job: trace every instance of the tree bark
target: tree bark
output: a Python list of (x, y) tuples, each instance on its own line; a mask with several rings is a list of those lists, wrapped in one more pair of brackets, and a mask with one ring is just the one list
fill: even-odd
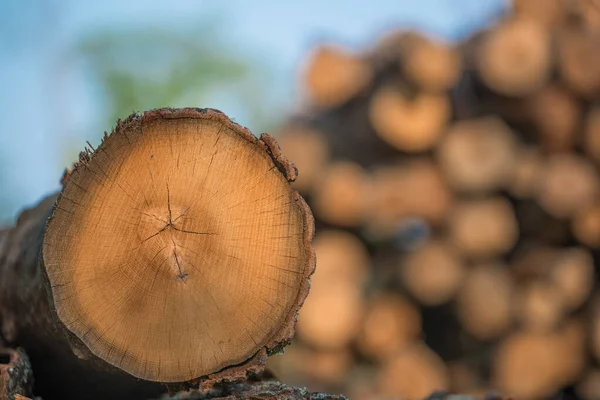
[(33, 381), (33, 375), (28, 357), (22, 349), (12, 350), (14, 349), (4, 349), (0, 348), (0, 400), (17, 400), (21, 397), (32, 397)]

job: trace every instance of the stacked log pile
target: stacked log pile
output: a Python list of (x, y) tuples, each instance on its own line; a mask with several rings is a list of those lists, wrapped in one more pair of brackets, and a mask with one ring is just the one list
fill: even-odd
[(303, 73), (304, 107), (282, 127), (278, 139), (284, 152), (301, 171), (296, 186), (314, 210), (318, 233), (314, 242), (319, 266), (313, 278), (313, 290), (299, 316), (297, 342), (284, 356), (271, 359), (273, 371), (285, 381), (305, 385), (314, 390), (341, 391), (358, 400), (378, 395), (401, 396), (411, 400), (441, 389), (478, 394), (495, 389), (519, 399), (544, 399), (561, 392), (575, 399), (600, 399), (600, 286), (597, 279), (600, 266), (600, 5), (592, 0), (514, 0), (512, 10), (495, 23), (460, 43), (449, 43), (412, 31), (392, 32), (364, 51), (352, 51), (333, 44), (322, 44), (311, 53)]

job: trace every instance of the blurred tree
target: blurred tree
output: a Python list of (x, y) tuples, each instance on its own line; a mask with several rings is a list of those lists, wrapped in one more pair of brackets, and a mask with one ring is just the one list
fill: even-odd
[(235, 54), (225, 45), (217, 40), (219, 33), (215, 25), (209, 24), (198, 30), (190, 32), (151, 28), (120, 30), (96, 33), (81, 40), (75, 49), (77, 59), (84, 63), (84, 70), (101, 89), (105, 108), (105, 120), (100, 122), (106, 127), (112, 127), (118, 118), (123, 118), (133, 112), (160, 107), (209, 106), (215, 96), (232, 95), (242, 102), (246, 119), (251, 121), (253, 126), (263, 129), (275, 123), (267, 117), (265, 104), (256, 101), (257, 88), (266, 86), (259, 83), (260, 77), (268, 75), (258, 73), (243, 55)]

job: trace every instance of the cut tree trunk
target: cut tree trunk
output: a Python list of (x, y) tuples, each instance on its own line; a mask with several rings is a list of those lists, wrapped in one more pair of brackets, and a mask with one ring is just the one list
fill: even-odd
[(492, 31), (486, 33), (478, 48), (477, 70), (483, 83), (495, 92), (505, 96), (518, 97), (531, 94), (542, 87), (550, 77), (552, 66), (551, 47), (550, 36), (547, 30), (535, 20), (526, 18), (516, 18), (502, 23)]
[(369, 67), (359, 58), (336, 46), (324, 45), (315, 49), (312, 55), (304, 77), (309, 99), (320, 107), (335, 107), (343, 104), (363, 90), (371, 83), (372, 73)]
[(461, 55), (454, 49), (449, 44), (420, 35), (416, 35), (415, 40), (409, 41), (401, 48), (401, 62), (404, 73), (408, 79), (420, 88), (430, 92), (439, 92), (448, 90), (456, 85), (460, 77), (462, 67), (461, 62)]
[(391, 86), (380, 89), (372, 98), (369, 108), (369, 118), (372, 125), (379, 137), (390, 145), (399, 150), (407, 152), (421, 152), (432, 148), (442, 135), (443, 130), (451, 115), (451, 108), (449, 98), (442, 94), (420, 93), (410, 99), (399, 90)]
[(511, 130), (503, 121), (496, 117), (484, 117), (482, 118), (458, 122), (451, 127), (441, 143), (438, 152), (439, 163), (451, 186), (461, 191), (470, 192), (478, 192), (506, 188), (513, 175), (513, 170), (516, 160), (517, 141)]
[(262, 368), (268, 354), (279, 351), (292, 337), (297, 313), (308, 292), (308, 279), (314, 268), (314, 258), (310, 243), (314, 232), (312, 216), (301, 196), (288, 185), (296, 176), (296, 168), (282, 156), (274, 139), (266, 134), (259, 139), (214, 109), (160, 109), (133, 116), (119, 123), (96, 150), (83, 152), (73, 171), (63, 179), (64, 187), (58, 198), (54, 194), (20, 216), (15, 227), (0, 236), (0, 312), (3, 336), (9, 344), (21, 345), (30, 353), (40, 392), (80, 399), (91, 392), (84, 387), (98, 384), (97, 397), (120, 398), (135, 394), (146, 397), (159, 392), (158, 382), (173, 384), (207, 385), (220, 380), (241, 378)]
[(422, 247), (407, 255), (401, 262), (399, 275), (403, 284), (414, 297), (422, 304), (428, 306), (434, 306), (442, 304), (450, 300), (456, 293), (465, 275), (466, 269), (463, 262), (453, 247), (441, 241), (431, 240)]
[(376, 360), (387, 360), (417, 341), (421, 333), (421, 316), (419, 311), (412, 302), (396, 294), (380, 294), (371, 301), (365, 316), (357, 343), (360, 352)]
[(586, 159), (573, 153), (555, 155), (548, 159), (543, 171), (537, 195), (538, 202), (548, 213), (557, 218), (569, 218), (573, 216), (579, 211), (593, 205), (600, 194), (600, 180), (599, 175), (593, 164)]

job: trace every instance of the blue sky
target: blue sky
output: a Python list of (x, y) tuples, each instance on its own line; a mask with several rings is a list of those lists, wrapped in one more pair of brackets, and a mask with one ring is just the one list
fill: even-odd
[[(227, 46), (259, 62), (269, 64), (269, 91), (283, 109), (292, 107), (296, 92), (298, 71), (309, 48), (320, 40), (333, 40), (358, 48), (368, 45), (380, 34), (392, 27), (415, 27), (445, 38), (454, 39), (462, 37), (488, 21), (506, 6), (506, 0), (460, 0), (378, 1), (306, 0), (300, 1), (234, 0), (228, 1), (178, 0), (156, 2), (148, 0), (108, 0), (92, 2), (76, 0), (1, 0), (0, 5), (0, 76), (2, 88), (0, 95), (0, 169), (8, 179), (0, 189), (0, 220), (14, 217), (19, 209), (58, 188), (58, 180), (68, 162), (65, 158), (65, 140), (74, 148), (84, 148), (86, 135), (83, 131), (94, 114), (94, 94), (84, 80), (82, 71), (65, 66), (62, 57), (77, 38), (91, 31), (107, 28), (155, 26), (166, 28), (188, 26), (206, 20), (217, 21)], [(222, 109), (245, 125), (243, 110), (229, 97), (216, 95), (209, 106)]]

